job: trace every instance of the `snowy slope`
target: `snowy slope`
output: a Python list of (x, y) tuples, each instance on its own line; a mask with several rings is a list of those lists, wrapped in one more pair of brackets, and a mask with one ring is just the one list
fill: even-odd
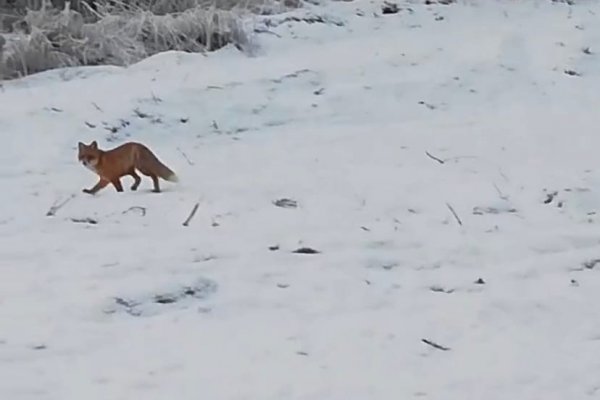
[[(129, 68), (100, 67), (48, 72), (2, 85), (0, 124), (4, 150), (0, 156), (0, 272), (0, 398), (13, 400), (122, 399), (331, 399), (335, 400), (394, 399), (583, 399), (600, 398), (600, 268), (599, 187), (600, 65), (600, 5), (589, 1), (573, 7), (541, 1), (466, 2), (451, 6), (404, 5), (398, 14), (381, 16), (380, 2), (337, 2), (290, 13), (301, 17), (318, 15), (331, 23), (278, 22), (287, 16), (275, 16), (257, 24), (260, 53), (250, 58), (229, 47), (207, 56), (175, 53), (160, 54)], [(142, 141), (180, 175), (180, 184), (162, 182), (163, 194), (153, 194), (147, 178), (138, 192), (117, 193), (110, 186), (93, 197), (80, 192), (96, 183), (96, 176), (77, 163), (76, 142), (96, 140), (106, 149), (128, 140)], [(295, 199), (297, 208), (275, 207), (274, 199)], [(197, 202), (200, 209), (187, 227), (181, 225)], [(318, 254), (293, 254), (300, 246), (320, 250)], [(50, 206), (67, 201), (52, 217), (45, 216)], [(444, 351), (423, 343), (423, 338), (449, 349)]]

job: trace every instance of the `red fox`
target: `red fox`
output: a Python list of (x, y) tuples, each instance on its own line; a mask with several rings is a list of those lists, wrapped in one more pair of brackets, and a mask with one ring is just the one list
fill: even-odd
[(94, 194), (111, 183), (119, 193), (123, 191), (120, 178), (127, 175), (132, 176), (135, 181), (131, 187), (132, 191), (136, 191), (142, 179), (136, 172), (136, 168), (142, 174), (150, 177), (153, 182), (153, 192), (160, 192), (158, 177), (171, 182), (177, 182), (179, 177), (159, 160), (150, 149), (140, 143), (132, 142), (125, 143), (113, 149), (104, 151), (99, 149), (96, 140), (89, 145), (78, 142), (78, 159), (86, 167), (99, 175), (100, 179), (92, 189), (83, 189), (83, 193)]

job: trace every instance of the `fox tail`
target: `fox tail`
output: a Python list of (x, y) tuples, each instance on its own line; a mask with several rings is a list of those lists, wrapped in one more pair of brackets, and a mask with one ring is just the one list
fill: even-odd
[(175, 183), (180, 181), (177, 175), (169, 168), (157, 159), (157, 175), (163, 179), (167, 181)]
[(165, 180), (171, 182), (179, 182), (178, 176), (169, 168), (160, 161), (152, 152), (148, 150), (147, 152), (141, 152), (142, 160), (139, 161), (145, 161), (149, 165), (153, 167), (152, 169), (156, 175)]

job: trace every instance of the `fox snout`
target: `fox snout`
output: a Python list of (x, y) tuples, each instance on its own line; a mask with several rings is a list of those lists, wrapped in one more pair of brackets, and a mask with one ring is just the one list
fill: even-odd
[(93, 157), (88, 156), (84, 156), (80, 158), (81, 163), (87, 168), (95, 172), (98, 161), (98, 160)]

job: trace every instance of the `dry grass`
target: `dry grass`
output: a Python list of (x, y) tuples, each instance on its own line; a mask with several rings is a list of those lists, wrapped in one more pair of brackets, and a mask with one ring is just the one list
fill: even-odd
[[(152, 55), (169, 50), (192, 52), (213, 51), (231, 43), (243, 52), (252, 47), (252, 34), (245, 24), (249, 15), (253, 13), (269, 14), (289, 9), (289, 5), (273, 0), (248, 0), (243, 2), (231, 0), (208, 1), (204, 0), (101, 0), (85, 3), (81, 0), (73, 2), (77, 7), (70, 8), (68, 3), (64, 9), (48, 6), (35, 9), (13, 9), (15, 15), (20, 15), (10, 24), (9, 32), (0, 42), (0, 79), (10, 79), (56, 68), (86, 65), (129, 65)], [(21, 5), (31, 5), (38, 0), (22, 0)]]

